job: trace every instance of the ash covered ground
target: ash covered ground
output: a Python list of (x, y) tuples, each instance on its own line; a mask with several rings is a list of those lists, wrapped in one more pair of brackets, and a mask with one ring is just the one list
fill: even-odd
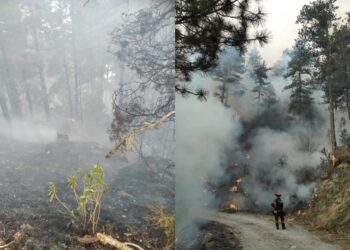
[(57, 183), (59, 195), (69, 203), (74, 200), (65, 184), (68, 176), (74, 174), (78, 168), (88, 170), (93, 164), (98, 163), (104, 167), (108, 191), (103, 200), (101, 215), (100, 230), (121, 241), (128, 241), (138, 244), (146, 249), (155, 249), (163, 244), (165, 239), (164, 233), (143, 218), (149, 213), (148, 205), (161, 204), (169, 211), (174, 211), (174, 174), (169, 161), (153, 158), (146, 158), (147, 166), (144, 160), (134, 160), (128, 163), (120, 161), (116, 156), (106, 160), (105, 155), (109, 149), (96, 143), (90, 142), (57, 141), (45, 144), (24, 142), (2, 137), (0, 147), (0, 176), (1, 180), (0, 207), (0, 240), (6, 243), (12, 240), (13, 236), (23, 224), (29, 224), (32, 228), (26, 235), (23, 241), (23, 248), (28, 249), (109, 249), (101, 245), (81, 245), (75, 237), (84, 235), (77, 226), (71, 224), (68, 215), (56, 204), (49, 201), (48, 196), (48, 186), (51, 181)]

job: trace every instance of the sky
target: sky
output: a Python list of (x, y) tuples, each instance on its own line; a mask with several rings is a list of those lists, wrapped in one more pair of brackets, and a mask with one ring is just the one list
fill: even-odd
[[(304, 5), (309, 3), (313, 1), (307, 0), (262, 0), (261, 5), (263, 9), (267, 14), (265, 25), (265, 28), (269, 31), (271, 35), (271, 39), (269, 43), (262, 48), (259, 49), (263, 57), (266, 61), (269, 66), (272, 66), (281, 56), (284, 49), (293, 47), (294, 41), (298, 34), (298, 30), (300, 26), (295, 23), (301, 9)], [(338, 0), (336, 5), (339, 6), (338, 13), (341, 16), (345, 16), (346, 12), (350, 11), (350, 0)]]

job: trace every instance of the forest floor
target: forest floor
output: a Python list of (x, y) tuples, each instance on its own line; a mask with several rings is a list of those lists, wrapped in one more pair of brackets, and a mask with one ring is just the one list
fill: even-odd
[[(99, 244), (91, 245), (81, 245), (77, 240), (77, 236), (82, 236), (82, 232), (72, 225), (68, 216), (57, 203), (48, 201), (48, 187), (50, 182), (56, 182), (58, 189), (58, 194), (63, 201), (72, 201), (72, 196), (65, 184), (68, 176), (74, 174), (78, 168), (87, 170), (97, 163), (101, 164), (104, 168), (109, 189), (103, 200), (100, 225), (100, 231), (110, 235), (118, 240), (136, 243), (146, 249), (156, 249), (164, 243), (165, 237), (163, 232), (143, 218), (150, 213), (148, 206), (156, 204), (160, 204), (170, 211), (174, 211), (174, 172), (166, 170), (169, 162), (163, 160), (155, 159), (148, 159), (148, 168), (142, 160), (129, 163), (122, 162), (115, 157), (106, 160), (105, 155), (109, 149), (101, 146), (96, 143), (76, 142), (54, 142), (45, 144), (33, 143), (26, 143), (0, 138), (0, 227), (0, 245), (12, 241), (14, 234), (20, 229), (21, 225), (29, 224), (31, 229), (26, 234), (22, 242), (24, 249), (110, 249)], [(69, 204), (74, 207), (74, 203)]]
[[(341, 247), (330, 243), (324, 242), (320, 236), (306, 230), (301, 226), (294, 223), (286, 223), (287, 229), (285, 230), (276, 230), (273, 216), (253, 214), (240, 212), (231, 214), (219, 212), (207, 212), (209, 211), (201, 213), (201, 216), (209, 221), (221, 224), (223, 228), (230, 227), (239, 242), (235, 242), (231, 249), (256, 250), (312, 250), (316, 249), (321, 250), (340, 250)], [(229, 246), (223, 246), (223, 249), (230, 249)], [(217, 230), (217, 234), (221, 234), (221, 230)], [(199, 249), (208, 249), (210, 248), (203, 247)]]

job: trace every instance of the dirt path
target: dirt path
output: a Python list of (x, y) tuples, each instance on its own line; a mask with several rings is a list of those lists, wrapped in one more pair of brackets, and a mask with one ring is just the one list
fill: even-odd
[(324, 250), (340, 250), (340, 247), (323, 242), (318, 237), (304, 229), (300, 226), (289, 223), (287, 223), (287, 230), (276, 230), (272, 216), (258, 215), (243, 213), (230, 214), (217, 212), (206, 212), (201, 214), (208, 219), (227, 225), (233, 228), (241, 242), (244, 250)]

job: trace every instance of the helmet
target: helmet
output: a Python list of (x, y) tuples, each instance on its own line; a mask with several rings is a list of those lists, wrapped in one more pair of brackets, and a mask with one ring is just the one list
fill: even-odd
[(277, 197), (281, 197), (283, 195), (279, 192), (276, 192), (275, 195)]

